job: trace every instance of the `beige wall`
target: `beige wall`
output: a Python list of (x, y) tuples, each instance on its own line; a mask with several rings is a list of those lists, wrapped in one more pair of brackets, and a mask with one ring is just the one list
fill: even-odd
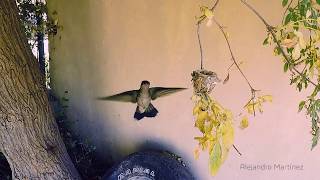
[[(196, 143), (192, 138), (200, 134), (194, 127), (194, 118), (191, 113), (193, 105), (190, 99), (192, 95), (190, 72), (199, 67), (199, 53), (195, 25), (195, 15), (199, 15), (199, 5), (208, 5), (212, 1), (198, 0), (50, 0), (49, 4), (50, 8), (57, 11), (59, 22), (63, 28), (50, 44), (52, 81), (55, 92), (62, 97), (64, 90), (69, 90), (70, 105), (69, 114), (72, 119), (80, 121), (77, 128), (84, 137), (92, 138), (99, 151), (113, 156), (116, 160), (143, 147), (155, 146), (170, 150), (182, 156), (188, 165), (192, 168), (198, 179), (214, 179), (209, 175), (207, 154), (202, 152), (199, 160), (193, 160), (193, 153)], [(243, 154), (240, 158), (233, 149), (218, 175), (216, 179), (266, 179), (316, 179), (315, 175), (320, 166), (320, 146), (311, 152), (310, 120), (303, 113), (297, 114), (297, 103), (307, 94), (299, 94), (289, 84), (288, 76), (282, 72), (281, 60), (273, 55), (273, 49), (261, 46), (265, 36), (265, 29), (259, 20), (237, 0), (222, 0), (216, 11), (216, 16), (227, 28), (236, 57), (243, 62), (243, 69), (256, 88), (274, 96), (274, 103), (265, 105), (263, 114), (250, 119), (250, 127), (243, 131), (236, 127), (235, 143)], [(154, 86), (177, 86), (186, 87), (190, 89), (158, 100), (153, 103), (161, 113), (155, 118), (138, 122), (133, 119), (134, 104), (95, 101), (94, 97), (109, 95), (123, 91), (138, 88), (140, 81), (146, 79), (150, 81)], [(216, 71), (221, 78), (226, 77), (226, 70), (231, 63), (226, 44), (217, 27), (202, 28), (202, 35), (205, 60), (205, 68)], [(239, 114), (250, 95), (247, 85), (235, 69), (231, 74), (230, 81), (225, 85), (219, 84), (212, 95), (235, 114)], [(279, 23), (282, 10), (279, 0), (260, 0), (251, 2), (273, 25)], [(250, 164), (304, 164), (304, 171), (250, 171), (240, 170), (241, 163)], [(237, 117), (235, 123), (237, 127), (240, 121)]]

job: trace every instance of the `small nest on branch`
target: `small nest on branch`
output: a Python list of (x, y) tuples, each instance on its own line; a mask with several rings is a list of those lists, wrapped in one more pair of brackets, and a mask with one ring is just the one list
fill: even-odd
[(192, 72), (191, 77), (192, 75), (192, 80), (195, 94), (210, 94), (214, 88), (216, 84), (220, 82), (222, 80), (220, 80), (215, 72), (202, 69), (203, 70), (197, 70)]

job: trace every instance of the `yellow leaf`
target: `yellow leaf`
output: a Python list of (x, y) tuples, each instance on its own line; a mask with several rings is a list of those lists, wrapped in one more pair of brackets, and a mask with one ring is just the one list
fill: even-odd
[(202, 110), (207, 110), (209, 105), (208, 99), (207, 101), (205, 98), (201, 98), (201, 101), (198, 103), (201, 103), (200, 106)]
[(221, 125), (220, 129), (221, 127), (222, 138), (222, 142), (224, 147), (229, 148), (233, 145), (234, 141), (234, 130), (233, 126), (232, 121), (228, 121), (222, 125)]
[(209, 153), (212, 152), (213, 149), (216, 142), (215, 140), (212, 140), (208, 141), (208, 151)]
[(206, 149), (208, 144), (207, 143), (207, 139), (208, 141), (207, 137), (195, 137), (194, 139), (198, 141), (199, 142), (199, 146), (203, 149), (201, 150), (205, 150)]
[(246, 116), (244, 116), (241, 121), (240, 124), (240, 128), (243, 129), (247, 128), (249, 124), (248, 117)]
[(197, 115), (201, 110), (199, 106), (197, 104), (193, 109), (193, 115)]
[(214, 102), (211, 107), (212, 111), (217, 113), (221, 111), (222, 107), (216, 102)]
[(204, 111), (200, 111), (198, 115), (197, 119), (195, 123), (195, 126), (198, 127), (201, 132), (205, 132), (204, 128), (205, 122), (208, 118), (208, 113)]
[(228, 110), (225, 110), (225, 113), (228, 121), (232, 121), (233, 117), (232, 112)]
[(208, 112), (204, 111), (200, 111), (197, 119), (201, 119), (199, 120), (204, 121), (207, 119), (208, 119), (209, 115), (208, 117)]
[(209, 163), (211, 175), (214, 176), (216, 175), (222, 163), (221, 158), (221, 146), (218, 142), (214, 144), (213, 147), (212, 151), (210, 153), (210, 165)]
[(206, 18), (211, 19), (213, 16), (213, 11), (211, 11), (208, 7), (204, 6), (200, 7), (200, 9), (202, 12), (206, 17)]
[(232, 146), (234, 142), (234, 129), (232, 121), (232, 119), (228, 119), (228, 120), (224, 122), (224, 123), (219, 126), (218, 133), (218, 137), (221, 138), (221, 141), (217, 140), (220, 142), (221, 142), (222, 156), (221, 155), (222, 164), (228, 156), (229, 150)]
[(204, 127), (204, 132), (207, 133), (211, 133), (211, 132), (213, 128), (214, 123), (212, 122), (206, 124), (205, 122), (206, 125)]
[(195, 95), (194, 94), (191, 98), (191, 99), (193, 102), (197, 102), (199, 100), (199, 96)]
[(251, 114), (253, 114), (255, 109), (255, 104), (254, 103), (250, 103), (246, 105), (245, 108), (246, 108), (248, 113)]
[(288, 38), (283, 40), (282, 39), (281, 45), (286, 48), (292, 48), (293, 47), (298, 43), (297, 38), (289, 39)]
[(265, 95), (260, 97), (258, 97), (262, 99), (262, 102), (272, 102), (273, 98), (271, 95)]

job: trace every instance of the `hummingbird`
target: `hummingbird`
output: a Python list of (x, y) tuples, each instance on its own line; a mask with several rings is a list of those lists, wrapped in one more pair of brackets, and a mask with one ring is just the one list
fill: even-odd
[(114, 101), (127, 102), (136, 103), (137, 105), (136, 110), (134, 114), (134, 118), (137, 120), (140, 120), (145, 117), (154, 117), (158, 114), (158, 110), (152, 105), (151, 101), (164, 96), (186, 89), (187, 88), (172, 88), (158, 87), (154, 87), (150, 88), (150, 82), (146, 80), (142, 81), (139, 89), (137, 90), (126, 91), (121, 93), (110, 96), (97, 98), (100, 100), (107, 100)]

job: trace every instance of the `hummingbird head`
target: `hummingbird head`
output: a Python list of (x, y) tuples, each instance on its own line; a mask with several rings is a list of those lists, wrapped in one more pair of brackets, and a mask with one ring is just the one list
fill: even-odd
[(141, 89), (147, 89), (145, 90), (149, 89), (150, 83), (149, 81), (145, 80), (141, 82)]

